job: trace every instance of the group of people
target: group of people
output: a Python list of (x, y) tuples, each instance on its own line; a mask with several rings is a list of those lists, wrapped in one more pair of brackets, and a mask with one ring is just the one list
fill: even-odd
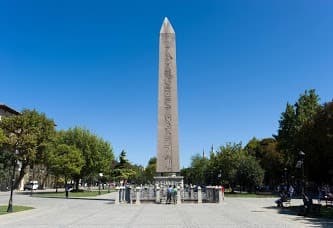
[(173, 188), (170, 184), (169, 187), (167, 189), (167, 199), (166, 203), (169, 204), (171, 204), (172, 201), (175, 205), (177, 201), (177, 188), (174, 184)]

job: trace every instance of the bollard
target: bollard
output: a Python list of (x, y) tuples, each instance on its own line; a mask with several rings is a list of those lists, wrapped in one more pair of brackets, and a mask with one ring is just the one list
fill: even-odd
[(140, 203), (141, 205), (140, 198), (141, 190), (140, 192), (141, 188), (140, 187), (136, 187), (136, 199), (135, 204), (139, 205)]
[(221, 204), (223, 203), (223, 199), (222, 188), (220, 185), (218, 188), (217, 186), (218, 192), (218, 203)]
[(160, 187), (158, 186), (156, 186), (156, 197), (155, 202), (157, 203), (161, 203), (160, 196)]
[(201, 204), (202, 202), (202, 195), (201, 188), (199, 185), (197, 189), (198, 199), (198, 204)]
[(115, 188), (116, 192), (115, 203), (116, 204), (118, 205), (120, 200), (120, 188), (118, 187)]
[(126, 187), (122, 186), (120, 188), (120, 203), (124, 203), (125, 199), (125, 188)]
[(181, 190), (180, 186), (177, 186), (177, 204), (181, 204)]
[(190, 198), (193, 199), (194, 199), (194, 188), (192, 185), (190, 188)]

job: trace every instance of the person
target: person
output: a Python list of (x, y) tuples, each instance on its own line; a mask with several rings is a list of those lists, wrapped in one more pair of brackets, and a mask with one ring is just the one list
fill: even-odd
[(173, 203), (176, 204), (177, 198), (177, 189), (175, 185), (174, 184), (172, 191), (172, 193)]
[(310, 212), (312, 205), (312, 200), (309, 196), (304, 193), (302, 193), (302, 195), (304, 207), (305, 211), (304, 209), (304, 215), (306, 215)]
[(66, 198), (68, 198), (69, 192), (69, 186), (67, 183), (65, 186), (65, 194)]
[(170, 184), (169, 187), (167, 189), (167, 199), (166, 203), (169, 204), (167, 203), (171, 203), (172, 188)]
[(283, 202), (286, 202), (287, 200), (287, 196), (284, 191), (281, 191), (280, 195), (280, 199), (276, 200), (275, 202), (277, 205), (277, 207), (283, 207)]
[(289, 196), (290, 200), (291, 199), (294, 193), (294, 189), (292, 185), (290, 185), (289, 188), (288, 192)]

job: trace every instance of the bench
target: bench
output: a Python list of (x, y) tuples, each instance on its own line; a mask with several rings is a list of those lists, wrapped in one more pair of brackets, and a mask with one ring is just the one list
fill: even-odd
[(326, 196), (322, 199), (326, 202), (326, 206), (328, 207), (329, 206), (333, 206), (333, 197)]
[(283, 199), (282, 203), (283, 207), (290, 207), (291, 205), (291, 198), (286, 198), (284, 199)]

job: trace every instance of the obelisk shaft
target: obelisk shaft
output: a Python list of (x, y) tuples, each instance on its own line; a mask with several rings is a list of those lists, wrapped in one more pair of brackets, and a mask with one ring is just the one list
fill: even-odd
[(175, 33), (170, 23), (166, 17), (160, 30), (159, 57), (159, 84), (158, 107), (158, 140), (157, 167), (156, 171), (161, 174), (166, 173), (176, 173), (180, 172), (179, 165), (179, 156), (178, 133), (178, 111), (177, 80), (176, 57)]

